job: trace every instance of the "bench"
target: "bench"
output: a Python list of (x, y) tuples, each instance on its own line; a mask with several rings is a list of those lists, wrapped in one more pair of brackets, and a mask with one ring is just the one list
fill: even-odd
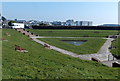
[(3, 36), (1, 39), (1, 40), (5, 40)]
[(107, 49), (115, 49), (117, 47), (112, 45), (110, 45), (112, 46)]
[(25, 35), (25, 33), (21, 33), (24, 35)]
[(48, 44), (44, 44), (45, 49), (46, 48), (49, 48), (50, 50), (50, 46)]
[(24, 52), (28, 52), (26, 49), (21, 47), (17, 45), (15, 45), (15, 51)]
[(95, 58), (91, 58), (92, 61), (101, 62), (99, 59)]

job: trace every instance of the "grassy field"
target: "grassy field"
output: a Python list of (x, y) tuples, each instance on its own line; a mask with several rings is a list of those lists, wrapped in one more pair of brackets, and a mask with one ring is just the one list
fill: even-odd
[[(3, 65), (2, 69), (3, 73), (2, 78), (5, 79), (115, 79), (119, 78), (118, 68), (114, 68), (108, 67), (96, 62), (90, 61), (86, 61), (71, 57), (60, 53), (52, 50), (46, 49), (41, 45), (40, 45), (37, 43), (28, 39), (28, 37), (21, 34), (14, 30), (3, 29), (3, 36), (7, 41), (3, 41), (2, 48), (3, 53), (2, 54), (2, 58)], [(27, 52), (29, 53), (21, 53), (14, 50), (14, 46), (15, 44), (19, 45), (29, 51)], [(12, 36), (6, 36), (5, 33), (7, 32)]]
[(2, 30), (0, 28), (0, 80), (2, 80), (2, 40), (1, 42), (2, 34)]
[[(73, 38), (75, 39), (67, 38), (42, 38), (44, 39), (39, 39), (46, 42), (50, 44), (58, 47), (66, 50), (71, 51), (78, 54), (90, 54), (97, 53), (102, 46), (106, 40), (107, 39), (97, 38)], [(74, 46), (76, 45), (66, 43), (60, 40), (86, 40), (88, 41), (83, 44), (79, 46)]]
[(111, 53), (115, 56), (119, 57), (120, 59), (120, 36), (118, 39), (115, 39), (117, 40), (112, 43), (113, 46), (116, 46), (116, 48), (111, 50)]
[(56, 36), (69, 37), (105, 37), (109, 35), (114, 35), (118, 33), (118, 31), (110, 30), (61, 30), (63, 29), (59, 30), (50, 30), (46, 29), (48, 30), (36, 29), (27, 29), (30, 31), (34, 33), (35, 34), (39, 34), (41, 36)]

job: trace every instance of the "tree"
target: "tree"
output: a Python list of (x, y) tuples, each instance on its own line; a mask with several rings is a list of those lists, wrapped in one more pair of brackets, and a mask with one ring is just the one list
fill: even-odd
[(44, 23), (40, 23), (39, 26), (46, 26), (48, 25)]
[(9, 26), (13, 26), (12, 23), (16, 23), (16, 21), (9, 21), (8, 24)]
[(6, 18), (2, 16), (2, 21), (8, 20)]

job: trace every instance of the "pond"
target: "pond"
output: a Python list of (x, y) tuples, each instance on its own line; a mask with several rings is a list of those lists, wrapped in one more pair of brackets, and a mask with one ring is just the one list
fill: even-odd
[(78, 46), (79, 46), (87, 41), (88, 40), (61, 40), (64, 42)]

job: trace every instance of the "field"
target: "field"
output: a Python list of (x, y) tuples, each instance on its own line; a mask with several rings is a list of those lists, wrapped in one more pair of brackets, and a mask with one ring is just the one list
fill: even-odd
[(63, 29), (59, 30), (49, 30), (51, 29), (47, 30), (49, 29), (44, 30), (40, 30), (39, 28), (39, 30), (35, 29), (30, 30), (32, 29), (27, 29), (30, 31), (34, 33), (35, 34), (39, 34), (41, 36), (52, 36), (56, 37), (54, 36), (68, 37), (105, 37), (109, 35), (114, 35), (118, 33), (118, 31), (114, 31), (116, 30), (112, 31), (114, 30), (61, 30)]
[[(79, 60), (81, 59), (71, 57), (60, 53), (53, 50), (46, 49), (41, 45), (29, 39), (28, 37), (21, 34), (14, 30), (10, 29), (3, 29), (3, 30), (2, 34), (6, 41), (3, 41), (2, 46), (2, 60), (3, 64), (2, 71), (3, 73), (2, 78), (5, 79), (118, 79), (119, 77), (118, 68), (116, 68), (108, 67), (99, 63), (91, 61)], [(24, 53), (18, 52), (14, 50), (14, 46), (15, 44), (19, 45), (29, 51), (27, 52), (29, 53)], [(12, 36), (6, 36), (5, 32), (7, 32)]]
[[(2, 41), (0, 40), (0, 81), (2, 78)], [(0, 39), (2, 37), (2, 30), (0, 28)]]
[[(97, 38), (73, 38), (75, 39), (67, 38), (42, 38), (44, 39), (39, 39), (46, 42), (47, 42), (47, 43), (55, 46), (66, 50), (71, 51), (78, 54), (92, 54), (97, 53), (106, 40), (107, 39)], [(83, 44), (79, 46), (77, 46), (70, 44), (66, 43), (60, 40), (86, 40), (88, 41)]]

